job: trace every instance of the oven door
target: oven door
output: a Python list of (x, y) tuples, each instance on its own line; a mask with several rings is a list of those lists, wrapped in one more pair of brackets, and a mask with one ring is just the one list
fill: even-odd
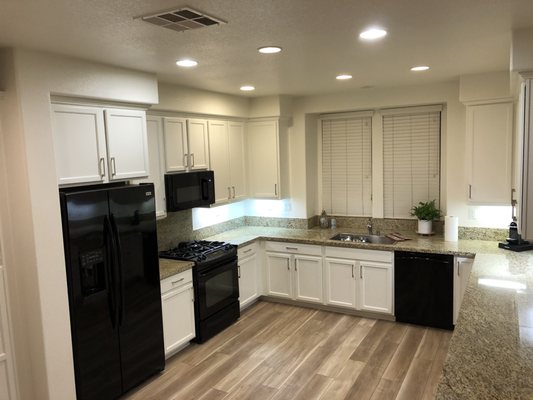
[(238, 281), (237, 258), (225, 263), (204, 270), (200, 269), (197, 273), (197, 295), (195, 301), (198, 308), (198, 317), (203, 320), (231, 304), (238, 301), (239, 295)]

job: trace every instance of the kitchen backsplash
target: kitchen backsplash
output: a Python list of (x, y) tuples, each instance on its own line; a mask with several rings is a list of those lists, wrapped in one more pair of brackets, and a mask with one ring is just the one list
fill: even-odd
[[(192, 210), (184, 210), (184, 211), (168, 213), (167, 218), (157, 221), (158, 243), (159, 250), (164, 250), (177, 246), (181, 241), (199, 240), (230, 230), (245, 226), (256, 226), (277, 227), (297, 229), (308, 229), (318, 226), (320, 216), (314, 216), (308, 219), (255, 217), (246, 216), (199, 229), (193, 231), (192, 220)], [(397, 231), (402, 232), (415, 232), (417, 228), (417, 219), (386, 219), (372, 218), (373, 232), (383, 234)], [(507, 236), (507, 229), (459, 227), (459, 239), (481, 240), (504, 241)], [(367, 233), (368, 217), (355, 217), (333, 216), (337, 221), (337, 228), (344, 229), (351, 232)], [(433, 226), (435, 234), (443, 234), (444, 226), (444, 221), (434, 221)]]

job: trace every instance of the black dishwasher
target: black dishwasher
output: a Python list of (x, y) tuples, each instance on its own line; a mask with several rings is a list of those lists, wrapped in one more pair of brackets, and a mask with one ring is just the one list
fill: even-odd
[(395, 289), (395, 315), (397, 321), (453, 330), (453, 273), (454, 267), (453, 256), (449, 255), (396, 251), (395, 256), (395, 271), (394, 275)]

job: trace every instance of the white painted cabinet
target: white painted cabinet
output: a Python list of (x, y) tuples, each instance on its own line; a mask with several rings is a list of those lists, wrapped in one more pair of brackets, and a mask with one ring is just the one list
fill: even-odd
[(145, 112), (140, 110), (129, 110), (62, 104), (52, 104), (52, 118), (56, 167), (59, 185), (98, 183), (139, 178), (148, 176), (148, 151)]
[(276, 120), (263, 120), (261, 121), (252, 121), (247, 124), (247, 135), (249, 163), (249, 174), (248, 179), (250, 191), (250, 196), (254, 198), (261, 198), (280, 199), (286, 196), (288, 189), (288, 143), (286, 122)]
[(7, 296), (5, 286), (4, 268), (0, 264), (0, 399), (5, 400), (15, 400), (17, 397), (17, 391), (15, 383), (15, 375), (13, 354), (7, 309)]
[(244, 143), (244, 124), (240, 122), (228, 121), (208, 121), (209, 137), (209, 146), (210, 168), (214, 171), (215, 179), (215, 203), (224, 203), (229, 201), (240, 200), (246, 197), (246, 191)]
[(500, 102), (498, 103), (467, 105), (466, 132), (467, 142), (466, 151), (468, 163), (468, 175), (469, 179), (468, 194), (469, 203), (478, 204), (493, 204), (510, 205), (511, 198), (512, 160), (513, 102)]
[(165, 353), (165, 357), (167, 358), (174, 354), (188, 344), (195, 336), (194, 299), (194, 294), (192, 280), (192, 272), (189, 270), (167, 278), (161, 282), (163, 326)]
[(170, 117), (164, 117), (165, 164), (167, 172), (174, 172), (209, 169), (208, 137), (207, 120), (197, 119), (190, 119)]
[(326, 247), (324, 260), (326, 273), (326, 304), (358, 310), (370, 311), (376, 313), (393, 314), (393, 253), (385, 251)]
[(148, 142), (149, 164), (149, 169), (150, 173), (148, 177), (144, 179), (135, 181), (137, 183), (150, 182), (154, 184), (156, 208), (156, 218), (162, 218), (166, 217), (166, 204), (164, 180), (164, 154), (162, 117), (147, 116), (147, 132)]
[(392, 263), (382, 263), (366, 261), (360, 261), (359, 290), (360, 296), (359, 309), (369, 311), (381, 313), (392, 314)]
[(256, 244), (252, 244), (238, 250), (238, 261), (239, 295), (240, 306), (241, 310), (245, 308), (251, 304), (260, 296), (261, 290), (260, 282), (262, 277), (260, 259), (257, 253)]
[(471, 273), (474, 260), (471, 258), (455, 257), (454, 264), (454, 293), (453, 316), (453, 324), (456, 324), (460, 309), (468, 283), (469, 279)]
[(300, 300), (308, 302), (319, 303), (323, 303), (323, 271), (321, 251), (321, 246), (303, 245), (278, 242), (265, 242), (266, 254), (267, 294), (271, 296)]

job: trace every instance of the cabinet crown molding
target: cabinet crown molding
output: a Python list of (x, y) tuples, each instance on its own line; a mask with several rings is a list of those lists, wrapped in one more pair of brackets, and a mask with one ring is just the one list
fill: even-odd
[(487, 99), (483, 99), (466, 101), (462, 102), (464, 105), (469, 106), (481, 105), (494, 104), (501, 103), (514, 102), (515, 99), (513, 97), (509, 96), (510, 97), (503, 97)]

